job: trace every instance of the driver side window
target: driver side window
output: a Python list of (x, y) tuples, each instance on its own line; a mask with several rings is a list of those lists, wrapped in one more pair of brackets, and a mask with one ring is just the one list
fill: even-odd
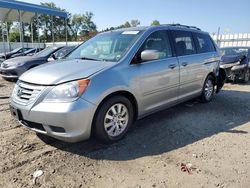
[(167, 31), (161, 30), (162, 31), (157, 31), (151, 34), (145, 41), (142, 46), (140, 50), (140, 53), (145, 50), (156, 50), (159, 54), (159, 59), (163, 59), (168, 58), (173, 56), (172, 52), (171, 47), (168, 36)]

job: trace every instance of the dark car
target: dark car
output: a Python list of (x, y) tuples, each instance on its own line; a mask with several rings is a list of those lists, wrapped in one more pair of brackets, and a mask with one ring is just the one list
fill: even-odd
[(9, 80), (17, 79), (18, 77), (26, 71), (32, 68), (37, 66), (48, 62), (48, 60), (51, 56), (53, 54), (57, 51), (61, 49), (63, 47), (48, 47), (33, 56), (30, 56), (18, 57), (7, 60), (3, 62), (2, 63), (0, 69), (0, 73), (4, 79)]
[(0, 55), (0, 59), (6, 60), (11, 58), (15, 55), (18, 54), (22, 54), (28, 50), (33, 49), (31, 48), (27, 48), (29, 47), (25, 48), (18, 48), (6, 53), (7, 54), (1, 53)]
[(42, 50), (44, 49), (42, 48), (33, 48), (31, 49), (30, 49), (20, 54), (18, 54), (12, 55), (12, 58), (16, 57), (25, 56), (31, 56), (41, 51)]
[(250, 47), (228, 47), (226, 48), (221, 48), (222, 58), (220, 66), (220, 68), (223, 68), (226, 72), (227, 76), (227, 80), (236, 82), (237, 81), (241, 81), (245, 82), (245, 83), (249, 81), (250, 73)]

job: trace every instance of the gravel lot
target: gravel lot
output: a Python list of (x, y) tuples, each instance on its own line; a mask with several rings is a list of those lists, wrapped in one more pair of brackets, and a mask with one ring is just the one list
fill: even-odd
[[(0, 187), (103, 187), (190, 187), (250, 187), (250, 84), (240, 85), (227, 84), (213, 102), (208, 104), (202, 104), (196, 101), (192, 101), (155, 114), (140, 120), (126, 138), (115, 144), (108, 146), (99, 144), (93, 139), (84, 142), (73, 144), (66, 143), (43, 137), (39, 137), (34, 133), (20, 126), (10, 115), (8, 108), (8, 100), (14, 84), (5, 81), (0, 78), (0, 183)], [(181, 171), (181, 163), (192, 163), (192, 175)], [(44, 171), (43, 175), (38, 178), (34, 185), (32, 174), (38, 169)]]

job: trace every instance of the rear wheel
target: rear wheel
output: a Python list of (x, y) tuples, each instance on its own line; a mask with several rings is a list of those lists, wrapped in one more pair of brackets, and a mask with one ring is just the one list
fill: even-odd
[(210, 74), (206, 79), (205, 83), (204, 84), (202, 93), (201, 97), (201, 101), (204, 103), (210, 102), (214, 97), (215, 93), (215, 83), (214, 79)]
[(131, 103), (126, 97), (120, 96), (116, 96), (109, 99), (102, 104), (97, 113), (94, 124), (95, 135), (96, 135), (98, 140), (99, 140), (103, 143), (112, 143), (117, 141), (124, 137), (127, 132), (133, 121), (133, 107)]

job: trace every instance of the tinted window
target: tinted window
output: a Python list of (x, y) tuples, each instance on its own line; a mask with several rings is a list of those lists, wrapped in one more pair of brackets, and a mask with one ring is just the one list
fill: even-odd
[(172, 53), (170, 44), (168, 36), (167, 31), (157, 31), (153, 33), (152, 33), (145, 41), (140, 51), (141, 52), (145, 50), (156, 50), (158, 51), (160, 55), (160, 59), (169, 58), (167, 57), (172, 57)]
[(213, 43), (212, 40), (209, 35), (198, 33), (194, 33), (194, 36), (196, 40), (197, 45), (197, 49), (198, 53), (202, 53), (211, 52), (215, 51), (215, 48)]
[(181, 56), (195, 54), (196, 52), (195, 46), (194, 43), (192, 36), (193, 35), (189, 32), (183, 31), (174, 31), (173, 34), (174, 41), (176, 49), (176, 52), (178, 56)]

